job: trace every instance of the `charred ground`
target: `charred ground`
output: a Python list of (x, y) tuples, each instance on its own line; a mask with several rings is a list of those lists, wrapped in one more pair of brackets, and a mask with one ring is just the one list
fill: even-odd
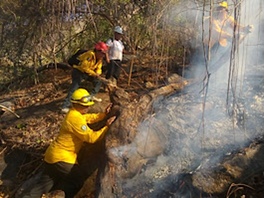
[[(20, 117), (19, 119), (13, 114), (9, 112), (2, 112), (0, 119), (1, 131), (0, 135), (1, 141), (1, 159), (0, 163), (1, 173), (1, 197), (14, 197), (17, 190), (24, 181), (38, 172), (41, 165), (44, 152), (51, 141), (53, 141), (58, 133), (61, 122), (65, 116), (60, 111), (61, 104), (67, 93), (67, 90), (71, 82), (70, 69), (45, 69), (39, 73), (39, 83), (35, 84), (34, 80), (30, 77), (26, 77), (17, 82), (14, 82), (1, 91), (1, 102), (5, 101), (9, 101), (14, 105), (15, 111)], [(151, 74), (150, 70), (146, 69), (135, 72), (131, 80), (131, 84), (128, 87), (128, 76), (124, 74), (120, 78), (119, 86), (128, 92), (131, 100), (137, 100), (139, 96), (153, 89), (161, 86), (165, 84), (166, 71), (160, 71), (161, 74), (159, 78)], [(262, 197), (263, 193), (263, 172), (261, 171), (256, 174), (251, 175), (245, 185), (232, 185), (233, 193), (244, 187), (244, 194), (253, 195), (256, 197)], [(109, 94), (104, 91), (102, 87), (98, 96), (104, 99), (102, 103), (98, 103), (93, 107), (93, 111), (103, 111), (106, 106), (110, 103)], [(262, 145), (262, 139), (257, 143)], [(165, 190), (163, 195), (167, 197)], [(91, 193), (88, 197), (94, 197)], [(89, 83), (82, 86), (89, 86)]]

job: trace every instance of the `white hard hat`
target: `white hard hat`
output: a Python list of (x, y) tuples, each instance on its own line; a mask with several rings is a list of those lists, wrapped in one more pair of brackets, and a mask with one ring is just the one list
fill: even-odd
[(114, 29), (114, 32), (116, 32), (120, 34), (123, 34), (123, 31), (121, 27), (120, 26), (116, 26)]

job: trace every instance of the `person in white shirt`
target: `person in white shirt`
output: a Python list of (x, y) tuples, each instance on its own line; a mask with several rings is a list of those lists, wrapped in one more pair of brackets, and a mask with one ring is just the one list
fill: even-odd
[(109, 62), (107, 65), (106, 79), (108, 79), (115, 85), (117, 85), (118, 78), (119, 78), (122, 65), (122, 60), (123, 56), (124, 46), (121, 40), (122, 40), (123, 32), (122, 28), (120, 26), (116, 26), (114, 29), (114, 38), (111, 38), (106, 41), (106, 45), (107, 44), (109, 48), (108, 50)]

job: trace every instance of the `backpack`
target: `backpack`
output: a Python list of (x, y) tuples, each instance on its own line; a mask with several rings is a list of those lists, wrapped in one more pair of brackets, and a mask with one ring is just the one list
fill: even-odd
[(79, 65), (80, 61), (78, 58), (79, 56), (80, 55), (88, 51), (88, 50), (83, 49), (79, 49), (77, 52), (68, 59), (68, 64), (71, 66), (75, 65)]

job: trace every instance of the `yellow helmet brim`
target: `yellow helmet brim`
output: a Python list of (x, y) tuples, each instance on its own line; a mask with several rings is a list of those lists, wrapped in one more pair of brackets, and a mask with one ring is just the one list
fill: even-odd
[(79, 104), (83, 106), (90, 106), (94, 105), (94, 101), (90, 101), (85, 103), (86, 102), (77, 101), (71, 100), (72, 103)]

